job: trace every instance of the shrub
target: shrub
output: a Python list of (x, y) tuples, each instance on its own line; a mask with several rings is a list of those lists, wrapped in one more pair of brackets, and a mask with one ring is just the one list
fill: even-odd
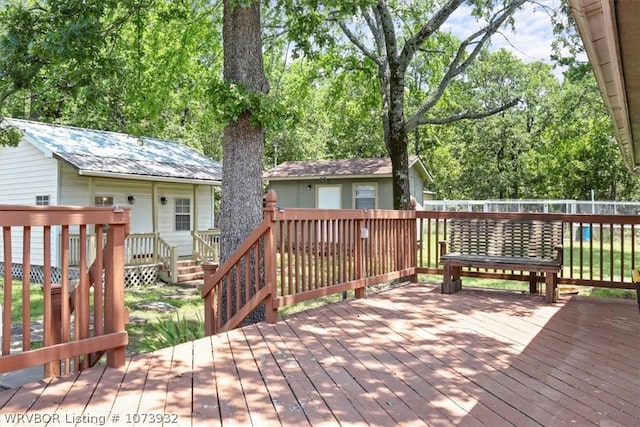
[(186, 342), (195, 340), (204, 337), (204, 323), (198, 315), (195, 319), (190, 319), (183, 315), (182, 317), (178, 316), (174, 316), (162, 319), (149, 323), (145, 329), (144, 336), (140, 341), (140, 349), (144, 351), (154, 351), (159, 349), (177, 345)]

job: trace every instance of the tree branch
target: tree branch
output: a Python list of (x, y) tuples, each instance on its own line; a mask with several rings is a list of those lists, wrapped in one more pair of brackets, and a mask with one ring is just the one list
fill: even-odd
[(449, 0), (449, 2), (440, 8), (438, 12), (423, 26), (419, 29), (417, 33), (406, 41), (403, 49), (400, 55), (399, 62), (402, 70), (406, 70), (415, 53), (424, 42), (436, 31), (437, 31), (450, 16), (465, 0)]
[(340, 21), (339, 25), (342, 31), (349, 40), (367, 57), (371, 58), (379, 67), (382, 63), (381, 58), (373, 51), (365, 46), (363, 42), (352, 32), (344, 22)]
[[(457, 51), (455, 56), (430, 99), (422, 105), (410, 119), (408, 119), (406, 125), (407, 129), (413, 129), (419, 124), (426, 112), (433, 108), (443, 95), (452, 80), (466, 70), (479, 54), (484, 46), (516, 9), (520, 7), (527, 0), (515, 0), (492, 17), (487, 25), (469, 36), (462, 42)], [(465, 57), (467, 53), (467, 47), (475, 45), (472, 51)]]
[(439, 125), (446, 124), (461, 120), (468, 119), (472, 120), (476, 119), (480, 119), (494, 115), (506, 110), (516, 105), (520, 102), (520, 98), (512, 100), (508, 103), (494, 109), (482, 112), (464, 113), (443, 118), (422, 118), (418, 119), (416, 125), (435, 124)]

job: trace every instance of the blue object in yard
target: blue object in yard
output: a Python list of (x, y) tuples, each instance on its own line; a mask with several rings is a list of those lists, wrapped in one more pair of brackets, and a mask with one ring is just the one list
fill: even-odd
[(590, 226), (582, 226), (582, 240), (585, 241), (589, 241), (591, 237), (591, 230)]

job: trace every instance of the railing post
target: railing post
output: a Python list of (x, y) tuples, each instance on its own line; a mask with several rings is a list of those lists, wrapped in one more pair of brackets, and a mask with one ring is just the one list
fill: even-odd
[(366, 296), (367, 277), (364, 270), (365, 256), (365, 247), (366, 239), (368, 239), (368, 228), (367, 230), (363, 227), (364, 221), (361, 219), (356, 221), (354, 249), (354, 259), (355, 279), (362, 279), (363, 283), (362, 287), (359, 287), (354, 290), (354, 298), (362, 298)]
[[(51, 336), (48, 341), (48, 345), (61, 344), (62, 312), (62, 287), (58, 284), (53, 284), (51, 287), (50, 297), (51, 295), (51, 314), (52, 326), (50, 330), (51, 332)], [(56, 361), (52, 362), (44, 363), (44, 372), (43, 377), (48, 378), (60, 376), (61, 372), (61, 365), (60, 361)]]
[(265, 306), (266, 312), (266, 321), (271, 324), (276, 323), (278, 316), (277, 308), (274, 303), (277, 293), (276, 265), (277, 261), (276, 256), (277, 252), (276, 248), (275, 229), (277, 196), (275, 190), (269, 190), (266, 195), (266, 205), (263, 209), (263, 218), (270, 221), (270, 226), (269, 230), (265, 235), (264, 243), (265, 281), (265, 286), (270, 287), (269, 294), (266, 300)]
[(171, 246), (170, 251), (171, 249), (170, 258), (170, 274), (172, 283), (177, 283), (178, 281), (178, 256), (177, 247), (175, 246)]
[[(127, 233), (127, 224), (112, 224), (107, 231), (107, 253), (109, 262), (105, 264), (105, 331), (107, 334), (125, 331), (125, 308), (124, 297), (125, 257), (125, 241)], [(120, 367), (124, 365), (125, 361), (125, 347), (114, 348), (107, 351), (107, 365), (110, 367)]]
[[(216, 312), (217, 308), (217, 299), (215, 296), (217, 289), (213, 286), (211, 291), (204, 298), (204, 312), (205, 334), (206, 336), (213, 335), (217, 332), (218, 326), (218, 317), (219, 313)], [(205, 286), (211, 282), (215, 273), (219, 266), (218, 263), (208, 262), (203, 262), (201, 265), (203, 269)]]
[[(417, 220), (416, 209), (417, 203), (415, 198), (411, 198), (410, 203), (410, 209), (413, 213), (413, 219), (409, 228), (410, 237), (406, 240), (409, 247), (405, 253), (410, 254), (410, 265), (416, 269), (417, 269), (417, 263), (418, 239)], [(412, 274), (414, 275), (409, 276), (409, 280), (413, 283), (418, 283), (418, 278), (417, 273)]]

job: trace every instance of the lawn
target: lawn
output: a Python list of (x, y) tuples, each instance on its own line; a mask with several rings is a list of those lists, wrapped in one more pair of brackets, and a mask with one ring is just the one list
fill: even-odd
[[(202, 329), (201, 336), (205, 332), (202, 326), (203, 312), (203, 306), (199, 290), (163, 284), (159, 285), (131, 288), (125, 289), (125, 304), (129, 311), (130, 322), (126, 329), (129, 335), (129, 343), (126, 353), (131, 355), (154, 349), (154, 345), (163, 345), (160, 331), (166, 330), (168, 335), (183, 333), (186, 337), (188, 331)], [(42, 284), (32, 284), (30, 291), (30, 309), (32, 321), (43, 321), (43, 299)], [(12, 287), (12, 325), (20, 324), (22, 320), (22, 282), (14, 281)], [(4, 289), (4, 279), (0, 277), (0, 288)], [(178, 326), (178, 330), (170, 328)]]

